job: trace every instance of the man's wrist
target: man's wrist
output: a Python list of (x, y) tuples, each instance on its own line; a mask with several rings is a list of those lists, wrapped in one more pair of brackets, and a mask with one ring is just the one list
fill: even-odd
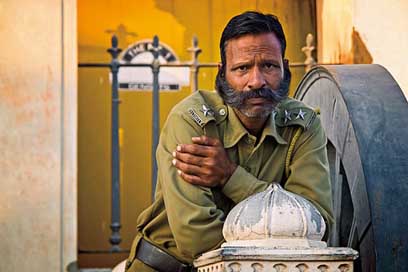
[(234, 163), (231, 163), (226, 172), (228, 173), (227, 175), (220, 185), (222, 189), (228, 181), (235, 171), (237, 167), (238, 166)]

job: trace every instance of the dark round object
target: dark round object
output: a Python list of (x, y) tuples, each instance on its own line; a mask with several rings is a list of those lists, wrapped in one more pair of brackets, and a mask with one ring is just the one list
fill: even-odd
[(378, 65), (335, 65), (316, 67), (307, 73), (298, 87), (295, 96), (309, 105), (320, 110), (322, 123), (328, 138), (328, 155), (330, 164), (334, 213), (336, 223), (329, 239), (329, 246), (349, 246), (359, 251), (360, 257), (355, 263), (355, 271), (405, 271), (408, 266), (408, 214), (407, 210), (408, 192), (408, 104), (399, 86), (386, 69)]

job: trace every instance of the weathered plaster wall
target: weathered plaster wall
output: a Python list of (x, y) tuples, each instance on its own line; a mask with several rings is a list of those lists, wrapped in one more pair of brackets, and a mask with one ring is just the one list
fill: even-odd
[(352, 26), (352, 12), (353, 14), (352, 4), (353, 0), (336, 1), (328, 0), (317, 0), (317, 23), (318, 61), (326, 63), (351, 63), (351, 49), (352, 45), (351, 40)]
[(386, 67), (397, 81), (407, 97), (408, 95), (408, 44), (408, 1), (404, 0), (390, 0), (386, 1), (380, 0), (354, 0), (354, 22), (355, 28), (359, 31), (362, 38), (373, 57), (373, 63), (378, 63)]
[(76, 103), (76, 1), (44, 0), (40, 1), (6, 0), (0, 2), (0, 36), (3, 37), (0, 46), (0, 194), (0, 271), (64, 271), (67, 264), (76, 260)]
[(345, 0), (341, 1), (331, 0), (317, 0), (317, 13), (318, 43), (318, 56), (320, 62), (363, 63), (377, 63), (382, 65), (388, 69), (399, 84), (407, 97), (408, 95), (408, 61), (408, 37), (407, 33), (408, 25), (408, 19), (406, 15), (408, 12), (408, 1), (404, 0), (392, 0), (388, 1), (378, 0)]

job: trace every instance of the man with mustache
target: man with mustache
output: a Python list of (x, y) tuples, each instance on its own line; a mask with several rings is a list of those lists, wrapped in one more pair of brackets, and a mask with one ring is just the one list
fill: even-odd
[(329, 226), (332, 221), (330, 181), (326, 150), (326, 138), (317, 114), (302, 103), (287, 97), (291, 75), (285, 55), (286, 41), (282, 27), (276, 16), (253, 12), (246, 12), (231, 19), (223, 31), (220, 43), (221, 62), (216, 80), (216, 92), (199, 91), (186, 98), (173, 108), (162, 130), (156, 156), (158, 164), (158, 179), (154, 202), (138, 218), (138, 233), (134, 241), (126, 266), (126, 271), (193, 271), (192, 262), (200, 254), (218, 247), (223, 243), (222, 229), (225, 218), (234, 205), (255, 193), (265, 190), (271, 182), (279, 182), (285, 189), (302, 196), (309, 200), (317, 207)]

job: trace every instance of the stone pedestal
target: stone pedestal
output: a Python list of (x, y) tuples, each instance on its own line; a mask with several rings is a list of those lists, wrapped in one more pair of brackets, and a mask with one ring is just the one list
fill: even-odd
[(219, 249), (205, 253), (202, 256), (195, 260), (194, 265), (198, 268), (198, 272), (287, 272), (338, 272), (353, 271), (353, 260), (357, 258), (358, 254), (355, 250), (349, 248), (299, 249), (280, 249), (257, 247), (233, 247), (225, 246)]
[(326, 243), (321, 241), (326, 229), (325, 223), (319, 212), (312, 204), (302, 197), (286, 191), (277, 184), (273, 184), (263, 192), (254, 195), (236, 205), (233, 210), (229, 213), (224, 225), (223, 234), (226, 241), (219, 249), (205, 253), (194, 261), (194, 266), (198, 268), (198, 272), (338, 272), (353, 271), (353, 262), (358, 256), (358, 252), (350, 248), (333, 248), (327, 247)]

